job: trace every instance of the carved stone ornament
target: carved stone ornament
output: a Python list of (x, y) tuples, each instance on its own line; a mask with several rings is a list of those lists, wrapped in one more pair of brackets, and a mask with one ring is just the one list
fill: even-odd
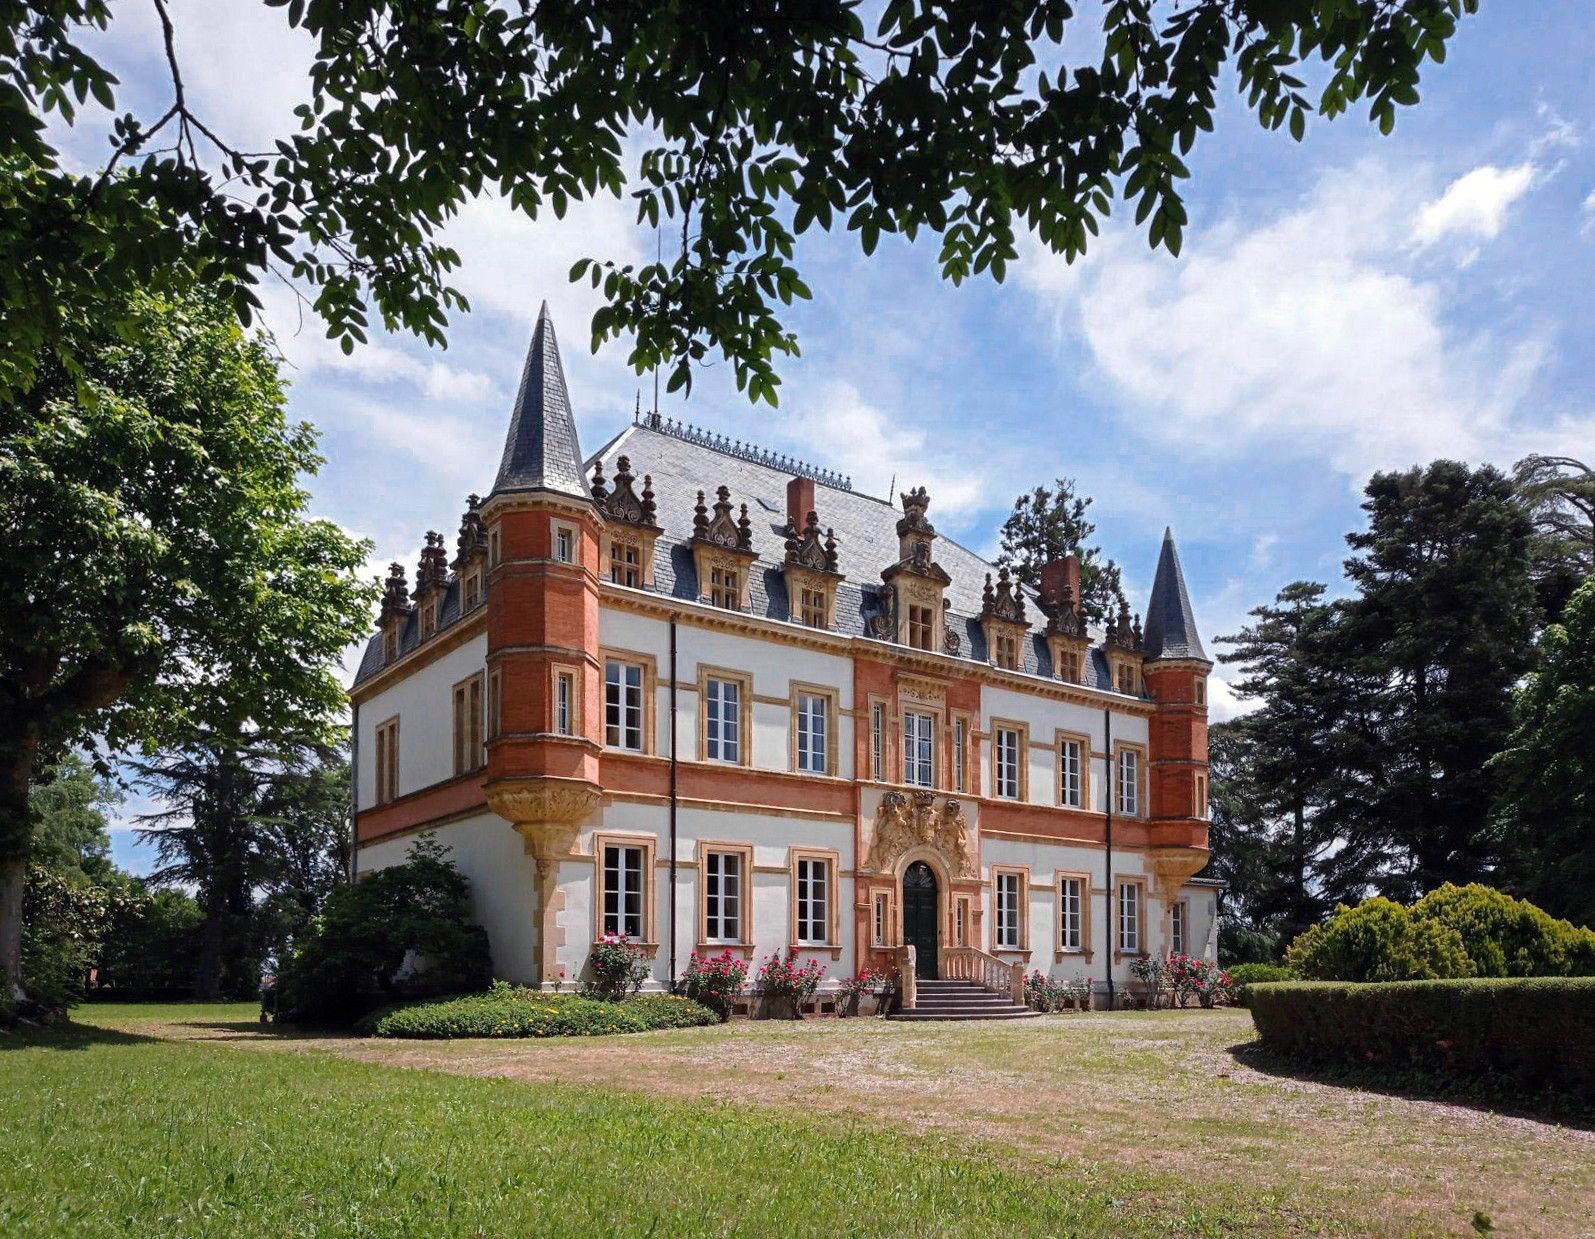
[(786, 544), (785, 563), (814, 572), (838, 575), (838, 561), (834, 531), (826, 530), (823, 540), (816, 512), (810, 511), (803, 530), (800, 534), (789, 520), (785, 530)]
[(877, 609), (868, 619), (868, 632), (871, 637), (888, 641), (894, 639), (896, 631), (895, 609), (896, 601), (896, 593), (892, 586), (886, 585), (879, 588), (876, 593)]
[(985, 584), (981, 618), (1020, 625), (1028, 625), (1022, 593), (1011, 580), (1008, 568), (1002, 567), (999, 571), (997, 586), (993, 587), (991, 574), (987, 574)]
[(516, 827), (525, 836), (526, 828), (565, 824), (572, 829), (596, 808), (603, 795), (595, 784), (563, 779), (528, 778), (507, 780), (488, 786), (486, 793), (490, 809)]
[(486, 554), (487, 546), (486, 528), (480, 512), (481, 498), (474, 493), (468, 496), (467, 509), (462, 516), (457, 541), (457, 553), (453, 566), (458, 570), (475, 558)]
[(1133, 653), (1139, 653), (1142, 648), (1143, 635), (1140, 618), (1138, 614), (1132, 620), (1128, 603), (1121, 598), (1117, 619), (1108, 625), (1106, 636), (1106, 644)]
[(604, 482), (602, 460), (595, 462), (591, 488), (596, 504), (607, 519), (646, 529), (658, 529), (656, 515), (657, 507), (651, 485), (651, 475), (644, 475), (641, 493), (636, 490), (634, 476), (631, 472), (629, 457), (623, 455), (618, 458), (612, 489)]
[(1049, 635), (1078, 639), (1084, 639), (1087, 635), (1087, 628), (1085, 618), (1074, 597), (1072, 587), (1066, 584), (1062, 588), (1058, 605), (1055, 611), (1050, 615), (1046, 630)]
[(419, 600), (428, 590), (445, 588), (448, 575), (448, 565), (442, 534), (435, 531), (428, 531), (425, 536), (425, 543), (420, 556), (414, 596)]
[(704, 493), (699, 491), (694, 520), (694, 540), (722, 548), (752, 553), (752, 528), (746, 505), (742, 505), (740, 519), (733, 520), (729, 488), (723, 485), (717, 489), (717, 500), (713, 507), (714, 516), (710, 517), (704, 504)]
[(961, 805), (952, 798), (946, 799), (938, 812), (935, 793), (922, 790), (913, 794), (912, 800), (904, 793), (896, 790), (885, 793), (877, 807), (871, 845), (864, 868), (879, 873), (889, 872), (898, 858), (910, 847), (930, 846), (943, 855), (950, 873), (959, 877), (976, 877), (976, 866)]
[(384, 627), (407, 616), (409, 612), (409, 594), (404, 567), (401, 563), (395, 562), (390, 564), (389, 576), (386, 580), (380, 616), (380, 624)]

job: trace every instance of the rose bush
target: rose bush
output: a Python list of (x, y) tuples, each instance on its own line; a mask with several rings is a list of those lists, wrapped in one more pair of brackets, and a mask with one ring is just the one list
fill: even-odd
[(716, 1012), (723, 1022), (729, 1018), (733, 1001), (744, 990), (748, 971), (748, 963), (727, 949), (717, 956), (703, 956), (694, 951), (681, 981), (682, 993)]

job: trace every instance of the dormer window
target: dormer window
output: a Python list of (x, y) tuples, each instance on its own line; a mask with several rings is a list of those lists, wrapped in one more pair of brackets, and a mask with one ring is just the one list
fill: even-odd
[[(786, 527), (785, 558), (783, 567), (789, 603), (789, 618), (810, 628), (829, 629), (834, 626), (837, 584), (844, 578), (838, 569), (838, 554), (834, 532), (828, 529), (822, 532), (816, 512), (809, 509), (800, 532), (793, 516), (789, 515)], [(806, 497), (812, 500), (812, 484)]]
[(1001, 567), (995, 585), (990, 574), (986, 577), (981, 615), (981, 621), (992, 665), (1001, 670), (1020, 671), (1023, 638), (1029, 627), (1023, 593), (1012, 579), (1008, 568)]
[(384, 631), (383, 638), (383, 662), (392, 662), (398, 658), (400, 650), (400, 638), (399, 629), (395, 626)]
[(998, 668), (1008, 670), (1019, 670), (1019, 645), (1017, 636), (1011, 633), (1001, 633), (996, 636), (993, 661)]
[(710, 602), (712, 606), (734, 610), (741, 609), (741, 573), (729, 567), (713, 566), (710, 571)]
[(462, 610), (469, 611), (475, 609), (482, 602), (482, 574), (480, 568), (473, 568), (465, 574), (462, 580)]
[(1117, 676), (1117, 687), (1120, 694), (1133, 696), (1139, 694), (1138, 676), (1133, 665), (1126, 662), (1119, 665)]
[(913, 648), (929, 651), (935, 649), (934, 640), (935, 627), (933, 609), (927, 605), (910, 604), (907, 609), (907, 644)]
[(823, 628), (828, 627), (826, 614), (827, 608), (826, 594), (822, 590), (803, 588), (801, 592), (801, 620), (804, 625), (813, 628)]
[(636, 544), (613, 539), (610, 544), (609, 557), (610, 567), (609, 576), (611, 583), (632, 588), (640, 588), (642, 581), (641, 552)]
[(1071, 683), (1080, 683), (1082, 679), (1082, 657), (1080, 651), (1071, 649), (1062, 651), (1059, 660), (1059, 666), (1060, 678)]
[(420, 607), (420, 615), (421, 635), (423, 639), (431, 636), (437, 631), (438, 622), (439, 602), (435, 599), (429, 599)]

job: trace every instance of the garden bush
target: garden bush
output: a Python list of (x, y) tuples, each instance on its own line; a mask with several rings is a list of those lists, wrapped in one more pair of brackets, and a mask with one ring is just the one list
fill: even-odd
[(361, 1031), (383, 1037), (424, 1039), (594, 1036), (707, 1025), (719, 1022), (716, 1013), (689, 998), (667, 995), (640, 995), (618, 1000), (546, 992), (497, 982), (488, 991), (392, 1007), (369, 1015), (359, 1025)]
[(1247, 988), (1250, 984), (1292, 980), (1294, 975), (1289, 968), (1282, 965), (1265, 963), (1248, 963), (1236, 965), (1228, 970), (1232, 985), (1232, 1001), (1235, 1005), (1248, 1006)]
[(1286, 965), (1299, 977), (1310, 980), (1370, 981), (1375, 982), (1457, 978), (1472, 976), (1473, 968), (1460, 934), (1433, 918), (1415, 921), (1407, 907), (1383, 897), (1373, 897), (1352, 908), (1342, 904), (1327, 921), (1306, 931), (1292, 943), (1286, 954)]
[(374, 1007), (404, 999), (486, 988), (492, 972), (486, 931), (472, 922), (468, 883), (439, 844), (424, 834), (411, 848), (405, 862), (380, 869), (334, 891), (311, 931), (303, 935), (277, 977), (277, 1009), (289, 1018), (317, 1022), (351, 1022)]
[(636, 993), (647, 978), (650, 970), (649, 959), (642, 946), (633, 942), (624, 934), (604, 934), (590, 951), (587, 968), (592, 979), (584, 984), (583, 991), (591, 997), (610, 1000), (617, 1000)]
[(1309, 980), (1388, 981), (1481, 977), (1595, 975), (1595, 932), (1553, 918), (1533, 905), (1476, 883), (1462, 888), (1447, 883), (1408, 908), (1379, 896), (1354, 907), (1340, 906), (1329, 920), (1299, 936), (1287, 951), (1286, 962), (1297, 975)]
[(681, 990), (685, 995), (715, 1011), (723, 1021), (729, 1019), (734, 1001), (744, 990), (749, 968), (746, 961), (735, 956), (729, 948), (716, 956), (692, 954), (681, 982)]
[(1595, 1103), (1595, 978), (1484, 978), (1368, 984), (1321, 982), (1254, 983), (1249, 994), (1253, 1019), (1264, 1045), (1298, 1062), (1314, 1066), (1352, 1066), (1399, 1074), (1439, 1075), (1502, 1081), (1521, 1088), (1549, 1090)]

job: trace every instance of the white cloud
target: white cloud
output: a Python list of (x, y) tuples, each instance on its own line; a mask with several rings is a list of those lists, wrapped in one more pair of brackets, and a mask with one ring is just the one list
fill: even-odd
[(1460, 237), (1486, 241), (1494, 239), (1501, 231), (1508, 211), (1539, 179), (1541, 171), (1533, 162), (1525, 162), (1506, 168), (1488, 164), (1473, 169), (1451, 182), (1441, 196), (1425, 205), (1418, 215), (1413, 234), (1419, 247), (1432, 245), (1448, 237)]
[(1218, 723), (1225, 722), (1260, 708), (1262, 702), (1252, 699), (1242, 699), (1229, 682), (1215, 674), (1209, 681), (1208, 709), (1211, 722)]
[(1581, 229), (1581, 235), (1590, 236), (1595, 234), (1595, 190), (1591, 190), (1581, 203), (1581, 211), (1583, 218)]
[(1264, 532), (1254, 539), (1249, 558), (1250, 566), (1254, 569), (1265, 569), (1272, 563), (1274, 552), (1280, 540), (1280, 536), (1273, 532)]
[(1537, 336), (1461, 330), (1449, 313), (1454, 266), (1437, 270), (1412, 251), (1409, 204), (1426, 196), (1423, 175), (1366, 163), (1326, 175), (1309, 194), (1272, 219), (1231, 218), (1189, 235), (1180, 259), (1150, 253), (1134, 231), (1114, 231), (1075, 269), (1033, 246), (1020, 268), (1020, 278), (1051, 311), (1060, 334), (1084, 340), (1111, 401), (1135, 431), (1216, 460), (1232, 459), (1262, 448), (1279, 455), (1325, 462), (1357, 485), (1374, 469), (1400, 467), (1439, 456), (1510, 461), (1527, 443), (1519, 403), (1547, 357), (1548, 343)]

